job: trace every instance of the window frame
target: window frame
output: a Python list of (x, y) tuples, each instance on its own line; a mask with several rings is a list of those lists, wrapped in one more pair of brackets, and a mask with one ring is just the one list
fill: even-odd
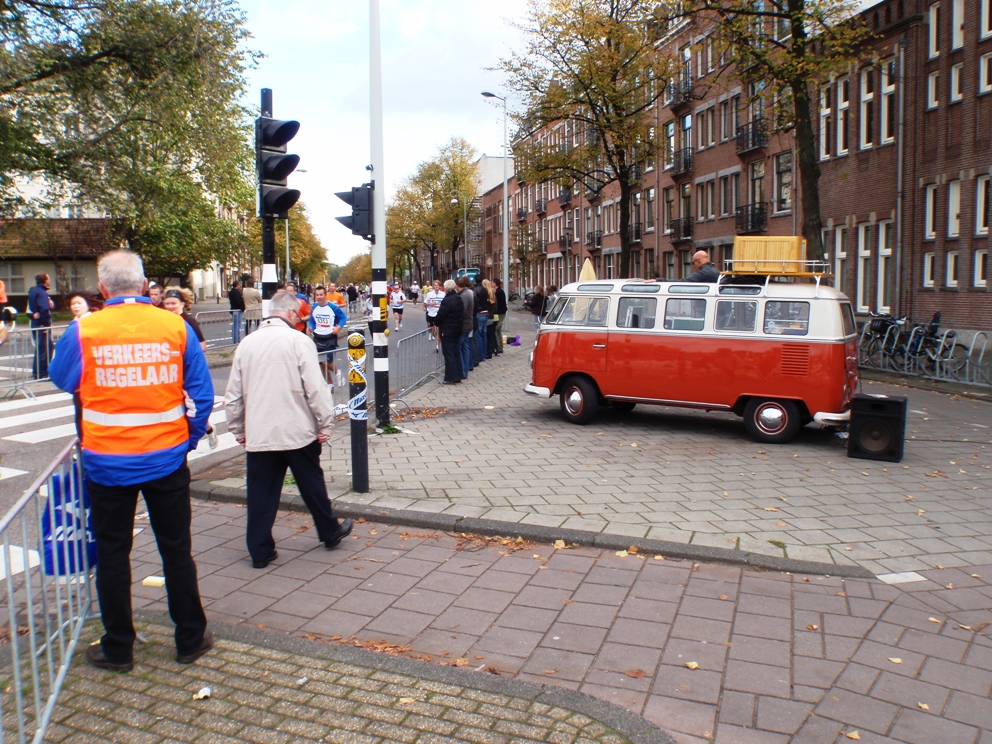
[(880, 119), (880, 143), (887, 144), (894, 142), (896, 138), (896, 129), (898, 116), (896, 108), (897, 102), (896, 93), (898, 74), (896, 70), (897, 58), (893, 57), (882, 63), (882, 74)]
[(964, 96), (963, 91), (963, 87), (964, 63), (956, 63), (951, 66), (950, 71), (949, 103), (954, 103), (962, 101)]
[(928, 10), (928, 34), (929, 58), (934, 59), (940, 56), (939, 33), (940, 9), (940, 1), (930, 6)]
[(882, 220), (877, 223), (878, 227), (877, 233), (879, 258), (877, 276), (877, 290), (876, 305), (879, 312), (887, 313), (891, 311), (896, 291), (894, 283), (893, 247), (894, 243), (894, 225), (892, 220)]
[(926, 288), (933, 288), (935, 285), (935, 261), (936, 253), (931, 251), (923, 253), (923, 263), (922, 286)]
[(976, 216), (975, 231), (975, 235), (984, 235), (986, 236), (990, 234), (990, 222), (992, 222), (992, 186), (992, 175), (985, 175), (976, 178), (976, 207), (975, 212)]
[(960, 237), (961, 188), (962, 184), (961, 180), (956, 179), (948, 181), (947, 234), (947, 238), (956, 238)]
[(833, 261), (836, 287), (839, 291), (844, 292), (847, 253), (847, 226), (834, 228), (834, 257)]
[(992, 52), (982, 55), (979, 59), (979, 70), (978, 95), (980, 95), (992, 92)]
[(835, 124), (836, 136), (835, 151), (837, 158), (847, 155), (850, 150), (850, 141), (849, 137), (850, 127), (850, 76), (843, 76), (837, 80), (836, 104), (837, 112), (837, 119)]
[(860, 96), (859, 139), (859, 149), (864, 150), (872, 149), (875, 145), (874, 130), (875, 88), (874, 67), (870, 66), (861, 70), (859, 92)]
[(924, 232), (924, 240), (936, 240), (936, 226), (938, 210), (938, 203), (937, 184), (926, 184), (925, 189)]
[(832, 115), (833, 111), (832, 104), (833, 91), (832, 93), (833, 82), (820, 86), (820, 100), (819, 115), (820, 127), (819, 136), (820, 152), (819, 154), (820, 160), (827, 160), (831, 158), (833, 148)]
[(857, 253), (858, 257), (856, 285), (856, 307), (858, 312), (868, 312), (870, 308), (870, 279), (871, 254), (871, 222), (857, 224)]
[(974, 252), (973, 269), (973, 286), (983, 288), (988, 287), (988, 281), (987, 277), (988, 271), (988, 249), (979, 249)]
[(952, 0), (951, 7), (951, 51), (957, 50), (963, 48), (964, 44), (964, 0)]
[(981, 0), (980, 29), (980, 39), (984, 39), (992, 37), (992, 0)]
[(958, 288), (958, 276), (960, 268), (960, 253), (956, 250), (946, 252), (945, 259), (945, 286), (949, 288)]
[(939, 107), (939, 69), (929, 73), (927, 77), (927, 110), (933, 110)]
[[(786, 214), (792, 212), (792, 193), (794, 184), (793, 161), (793, 154), (791, 150), (780, 152), (774, 156), (774, 176), (775, 180), (774, 191), (775, 201), (773, 213), (778, 214)], [(788, 169), (783, 169), (782, 163), (788, 161)], [(788, 173), (787, 185), (785, 177)], [(783, 193), (785, 194), (783, 207)]]

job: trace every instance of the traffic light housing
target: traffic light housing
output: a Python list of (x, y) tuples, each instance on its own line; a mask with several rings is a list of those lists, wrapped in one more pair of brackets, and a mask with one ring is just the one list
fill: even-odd
[(288, 177), (296, 168), (300, 161), (299, 156), (287, 153), (287, 143), (294, 138), (301, 125), (296, 121), (283, 121), (267, 117), (258, 117), (255, 122), (257, 197), (257, 217), (262, 218), (287, 218), (289, 209), (296, 204), (300, 197), (300, 191), (288, 188)]
[(352, 234), (359, 235), (374, 243), (373, 204), (373, 186), (371, 182), (344, 192), (336, 192), (336, 196), (352, 207), (352, 216), (336, 217), (338, 221), (351, 230)]

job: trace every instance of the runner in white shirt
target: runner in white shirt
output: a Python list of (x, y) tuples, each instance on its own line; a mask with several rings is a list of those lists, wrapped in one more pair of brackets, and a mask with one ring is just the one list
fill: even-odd
[(390, 296), (390, 304), (394, 315), (395, 331), (402, 327), (402, 318), (406, 297), (399, 285), (396, 285)]
[(438, 353), (440, 338), (435, 325), (435, 319), (441, 302), (445, 296), (441, 282), (435, 279), (431, 290), (426, 293), (424, 297), (427, 324), (429, 332), (434, 336), (436, 343), (436, 353)]
[(410, 285), (409, 289), (410, 297), (413, 301), (416, 307), (418, 303), (418, 299), (420, 291), (420, 285), (415, 281)]

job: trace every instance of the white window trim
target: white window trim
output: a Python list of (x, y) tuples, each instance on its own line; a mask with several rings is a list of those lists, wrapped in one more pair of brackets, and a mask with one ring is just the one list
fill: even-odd
[(989, 184), (992, 176), (987, 175), (976, 178), (976, 207), (975, 211), (976, 215), (975, 235), (989, 235), (989, 227), (982, 224), (988, 222), (988, 216), (985, 211), (989, 208), (989, 203), (984, 197), (983, 191), (988, 188), (992, 188)]
[(939, 15), (940, 3), (938, 2), (930, 6), (929, 11), (928, 23), (929, 39), (929, 58), (933, 59), (939, 56), (939, 51), (938, 46), (939, 36), (938, 19)]
[[(874, 117), (867, 117), (866, 112), (870, 103), (873, 103), (875, 99), (874, 86), (874, 67), (868, 67), (861, 71), (859, 88), (860, 102), (859, 133), (859, 145), (861, 150), (870, 149), (874, 146), (874, 139), (868, 143), (866, 136), (869, 131), (873, 131)], [(872, 82), (872, 92), (866, 94), (866, 81), (870, 79)], [(838, 126), (838, 136), (840, 132), (840, 128)]]
[(894, 240), (893, 229), (893, 222), (890, 220), (885, 220), (878, 223), (878, 250), (879, 256), (877, 276), (877, 291), (876, 304), (879, 312), (891, 312), (891, 305), (883, 304), (886, 273), (883, 269), (886, 261), (891, 262), (893, 253), (891, 245), (886, 242), (885, 238), (887, 234), (891, 235)]
[(926, 186), (925, 197), (924, 230), (924, 240), (932, 240), (936, 238), (936, 228), (934, 214), (934, 206), (937, 195), (937, 184), (930, 184)]
[(934, 71), (928, 74), (927, 83), (927, 109), (936, 109), (939, 105), (939, 71)]
[(987, 249), (976, 250), (974, 254), (973, 271), (973, 286), (978, 287), (987, 287), (987, 280), (980, 275), (980, 269), (982, 262), (982, 258), (984, 258), (987, 265), (987, 259), (988, 253)]
[(832, 116), (832, 108), (824, 105), (826, 99), (829, 94), (832, 84), (821, 86), (820, 93), (820, 106), (819, 110), (820, 128), (819, 136), (820, 144), (820, 160), (829, 160), (831, 156), (830, 152), (828, 130), (828, 126)]
[(945, 263), (945, 286), (952, 288), (958, 287), (958, 281), (956, 277), (952, 278), (952, 264), (954, 264), (957, 270), (960, 270), (960, 255), (958, 251), (950, 251), (946, 254)]
[(927, 287), (934, 287), (934, 272), (935, 252), (927, 252), (923, 254), (924, 262), (922, 280), (922, 286)]
[(881, 144), (887, 144), (895, 141), (895, 136), (886, 136), (886, 132), (888, 128), (888, 101), (891, 96), (893, 99), (896, 94), (896, 81), (888, 72), (891, 63), (885, 62), (882, 67), (881, 104), (879, 113), (880, 117), (879, 137)]
[(847, 257), (846, 244), (843, 239), (846, 232), (846, 228), (838, 228), (834, 229), (834, 272), (839, 284), (843, 284), (845, 278), (842, 271), (842, 263)]
[(948, 184), (947, 234), (948, 238), (956, 238), (960, 237), (961, 184), (961, 180), (950, 180)]
[(964, 67), (963, 63), (958, 63), (951, 66), (950, 74), (949, 97), (949, 102), (958, 102), (963, 100), (963, 73)]
[[(850, 77), (842, 77), (837, 81), (836, 94), (837, 119), (835, 125), (835, 150), (838, 157), (843, 156), (848, 154), (849, 148), (843, 147), (845, 133), (849, 135), (849, 116), (845, 120), (844, 112), (849, 111), (850, 105)], [(844, 98), (842, 94), (845, 82), (847, 85), (848, 97)]]
[(980, 38), (983, 39), (992, 37), (992, 0), (981, 0), (982, 4), (981, 9), (981, 15)]
[(867, 288), (867, 269), (870, 268), (871, 256), (870, 235), (871, 223), (862, 223), (857, 226), (858, 256), (857, 273), (856, 300), (858, 312), (868, 312), (870, 308), (861, 302)]
[(979, 81), (978, 94), (992, 92), (992, 53), (988, 53), (981, 56), (979, 60)]
[(951, 42), (951, 50), (961, 49), (964, 44), (964, 6), (965, 0), (952, 0), (951, 13), (951, 27), (952, 31)]

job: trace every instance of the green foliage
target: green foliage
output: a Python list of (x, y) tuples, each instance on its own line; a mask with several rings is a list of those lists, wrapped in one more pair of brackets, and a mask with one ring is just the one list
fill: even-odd
[(345, 284), (350, 283), (370, 283), (372, 279), (371, 254), (370, 251), (366, 251), (355, 256), (347, 262), (345, 266), (341, 268), (336, 280), (339, 283)]

